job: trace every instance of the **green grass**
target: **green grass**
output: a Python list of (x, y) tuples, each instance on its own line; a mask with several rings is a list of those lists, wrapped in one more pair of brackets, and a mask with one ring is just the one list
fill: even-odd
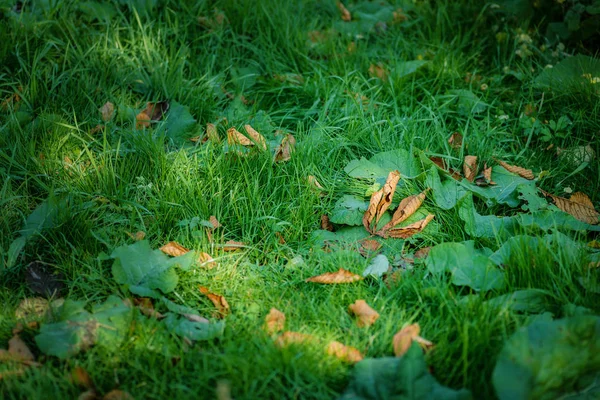
[[(484, 300), (519, 289), (536, 288), (549, 294), (546, 309), (558, 318), (567, 314), (563, 305), (574, 304), (600, 312), (600, 298), (577, 283), (587, 263), (544, 252), (515, 258), (506, 270), (507, 286), (467, 302), (461, 300), (470, 290), (452, 285), (447, 278), (431, 277), (420, 263), (391, 288), (375, 278), (349, 285), (321, 286), (303, 282), (310, 276), (343, 268), (360, 273), (370, 262), (351, 250), (324, 251), (309, 238), (342, 194), (363, 194), (372, 183), (349, 178), (343, 171), (348, 161), (401, 147), (445, 156), (460, 171), (464, 154), (478, 155), (482, 161), (495, 157), (548, 174), (538, 185), (561, 196), (566, 188), (587, 193), (598, 209), (600, 198), (600, 164), (597, 159), (581, 170), (560, 160), (535, 136), (529, 141), (520, 124), (526, 104), (536, 105), (539, 120), (555, 120), (567, 114), (573, 122), (569, 136), (554, 141), (555, 149), (589, 145), (599, 154), (600, 103), (596, 94), (577, 99), (567, 94), (542, 92), (530, 83), (544, 67), (568, 56), (541, 49), (543, 38), (533, 33), (532, 56), (522, 59), (514, 53), (521, 45), (516, 27), (500, 24), (478, 1), (400, 2), (410, 19), (359, 39), (330, 30), (341, 21), (334, 1), (161, 1), (160, 7), (147, 12), (114, 5), (115, 15), (107, 21), (81, 13), (77, 0), (26, 3), (21, 15), (10, 11), (14, 1), (0, 0), (0, 101), (18, 91), (22, 101), (0, 112), (0, 347), (6, 347), (16, 320), (13, 312), (22, 299), (35, 296), (25, 283), (25, 266), (37, 259), (51, 264), (65, 277), (63, 297), (99, 303), (112, 294), (131, 298), (112, 278), (111, 263), (98, 257), (130, 242), (126, 232), (144, 231), (154, 249), (173, 239), (186, 247), (211, 253), (219, 267), (180, 272), (179, 285), (168, 298), (210, 316), (214, 306), (196, 290), (199, 284), (225, 296), (232, 308), (223, 337), (190, 345), (175, 335), (154, 336), (159, 322), (141, 323), (115, 352), (95, 347), (65, 361), (39, 353), (33, 338), (38, 331), (27, 328), (22, 335), (43, 365), (0, 380), (1, 391), (6, 398), (74, 398), (83, 391), (66, 378), (77, 364), (87, 370), (102, 394), (118, 387), (138, 398), (214, 398), (218, 381), (228, 381), (234, 398), (333, 398), (344, 392), (353, 368), (325, 354), (320, 343), (278, 349), (261, 327), (271, 306), (287, 314), (286, 329), (313, 335), (323, 343), (336, 340), (360, 349), (367, 357), (392, 356), (392, 336), (406, 324), (419, 322), (422, 335), (437, 345), (426, 357), (438, 382), (453, 388), (469, 388), (476, 398), (495, 398), (491, 377), (496, 357), (506, 339), (535, 316), (485, 306)], [(229, 124), (240, 129), (261, 110), (269, 116), (274, 127), (293, 133), (298, 142), (290, 162), (274, 164), (269, 153), (242, 158), (210, 144), (170, 141), (136, 129), (130, 119), (149, 101), (173, 101), (187, 106), (198, 124), (186, 137), (202, 134), (206, 124), (227, 115)], [(30, 212), (50, 195), (67, 196), (69, 203), (56, 226), (45, 230), (28, 243), (14, 267), (4, 268), (9, 248)], [(404, 250), (470, 239), (456, 208), (442, 211), (428, 198), (424, 205), (435, 214), (438, 230), (404, 246)], [(207, 219), (214, 214), (222, 225), (214, 241), (236, 240), (248, 244), (241, 252), (223, 253), (203, 232), (177, 223), (197, 217)], [(449, 90), (469, 89), (489, 105), (483, 113), (462, 112), (450, 103)], [(359, 329), (346, 308), (357, 299), (364, 299), (382, 315), (373, 327)], [(101, 121), (98, 109), (108, 100), (117, 106), (117, 117), (99, 134), (88, 132)], [(420, 58), (428, 63), (415, 74), (401, 76), (399, 63)], [(369, 64), (382, 62), (391, 73), (385, 81), (368, 76)], [(446, 141), (455, 130), (463, 133), (465, 145), (456, 152)], [(199, 23), (198, 17), (214, 18), (221, 11), (226, 20), (209, 28)], [(476, 206), (483, 215), (509, 212), (505, 207), (488, 208), (480, 201)], [(325, 188), (322, 196), (305, 182), (313, 174)], [(503, 242), (499, 238), (474, 240), (496, 251)], [(252, 101), (247, 107), (237, 107), (225, 91)], [(302, 75), (301, 83), (273, 79), (274, 74)], [(324, 31), (323, 43), (310, 43), (309, 31)], [(0, 363), (0, 372), (14, 370), (14, 365)], [(507, 32), (507, 41), (498, 42), (496, 32)], [(591, 241), (594, 235), (579, 234), (577, 241)], [(480, 81), (465, 81), (468, 73), (482, 77)], [(505, 68), (521, 74), (521, 81), (506, 73)], [(347, 52), (349, 42), (356, 41), (356, 52)], [(353, 96), (355, 92), (368, 97), (368, 104)], [(424, 185), (413, 183), (408, 196)], [(304, 263), (289, 263), (300, 255)]]

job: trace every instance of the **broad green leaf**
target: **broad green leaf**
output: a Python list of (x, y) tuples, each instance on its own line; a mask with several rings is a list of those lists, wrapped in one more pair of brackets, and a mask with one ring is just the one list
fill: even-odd
[(492, 298), (484, 303), (493, 307), (506, 308), (516, 312), (533, 313), (541, 313), (547, 310), (550, 306), (547, 295), (544, 291), (533, 289), (525, 289)]
[(138, 295), (156, 298), (160, 297), (159, 293), (154, 289), (158, 289), (164, 293), (168, 293), (175, 289), (178, 282), (178, 276), (173, 267), (178, 264), (182, 269), (188, 269), (194, 261), (194, 251), (178, 257), (170, 258), (159, 250), (152, 250), (147, 240), (143, 240), (130, 245), (123, 245), (114, 250), (110, 257), (115, 259), (112, 269), (113, 276), (117, 282), (124, 285), (133, 293)]
[(600, 76), (600, 59), (582, 55), (577, 55), (565, 59), (557, 64), (552, 68), (548, 68), (543, 70), (534, 81), (534, 85), (539, 88), (547, 88), (562, 94), (575, 94), (583, 92), (593, 93), (598, 91), (598, 86), (597, 81)]
[(223, 334), (225, 326), (225, 321), (221, 321), (208, 323), (191, 321), (186, 318), (173, 313), (167, 313), (166, 317), (163, 321), (168, 330), (173, 334), (193, 340), (209, 340), (219, 337)]
[(477, 114), (485, 111), (488, 105), (479, 98), (479, 97), (469, 90), (465, 89), (448, 90), (448, 94), (442, 96), (438, 96), (440, 100), (446, 103), (449, 101), (454, 104), (455, 104), (458, 112), (463, 115), (468, 115)]
[(345, 400), (386, 400), (390, 399), (403, 400), (426, 400), (430, 399), (449, 400), (465, 400), (473, 398), (467, 389), (456, 390), (440, 385), (428, 371), (423, 353), (418, 344), (414, 343), (404, 356), (396, 358), (389, 357), (377, 358), (368, 358), (356, 364), (351, 382), (340, 399)]
[(510, 217), (500, 217), (493, 215), (481, 216), (475, 209), (471, 193), (459, 201), (459, 216), (465, 223), (465, 230), (470, 236), (475, 237), (496, 238), (494, 237), (503, 236), (514, 231), (516, 224), (515, 219)]
[(363, 272), (363, 276), (367, 276), (371, 275), (376, 277), (380, 277), (387, 273), (390, 266), (390, 262), (386, 256), (382, 254), (378, 254), (380, 255), (375, 256), (371, 262)]
[(524, 211), (528, 211), (532, 213), (547, 209), (549, 205), (545, 198), (538, 195), (538, 191), (535, 185), (527, 184), (519, 184), (516, 189), (519, 193), (518, 198), (525, 201), (525, 202), (521, 207)]
[(558, 320), (539, 320), (526, 327), (519, 329), (508, 339), (499, 355), (493, 374), (492, 379), (497, 396), (501, 400), (552, 399), (564, 398), (581, 399), (591, 399), (600, 393), (600, 318), (592, 316), (577, 316)]
[(414, 156), (408, 150), (400, 149), (377, 153), (368, 160), (364, 158), (350, 161), (344, 170), (349, 176), (356, 178), (374, 179), (383, 183), (388, 175), (390, 171), (397, 170), (401, 173), (401, 179), (399, 185), (402, 183), (402, 178), (414, 178), (422, 173), (422, 169)]
[(103, 303), (92, 307), (93, 317), (100, 325), (97, 334), (97, 344), (109, 349), (113, 349), (119, 347), (129, 331), (133, 316), (133, 308), (126, 306), (121, 299), (112, 295)]
[(472, 192), (479, 197), (489, 200), (493, 203), (506, 204), (512, 207), (517, 207), (521, 202), (518, 189), (523, 190), (523, 186), (529, 186), (535, 189), (535, 180), (528, 180), (519, 176), (509, 172), (501, 166), (494, 166), (492, 169), (492, 180), (497, 184), (484, 187), (480, 187), (463, 179), (461, 183), (466, 189)]
[(176, 143), (183, 143), (188, 137), (190, 132), (196, 125), (196, 121), (190, 112), (188, 107), (180, 104), (176, 102), (172, 102), (166, 119), (159, 130), (159, 133), (162, 129), (166, 132), (166, 136)]
[(473, 245), (473, 241), (464, 243), (443, 243), (432, 248), (426, 260), (426, 267), (432, 273), (438, 275), (447, 272), (451, 274), (452, 278), (451, 282), (458, 286), (468, 286), (477, 291), (483, 290), (500, 289), (504, 286), (505, 282), (504, 274), (492, 263), (482, 250), (476, 250)]
[(368, 202), (358, 197), (350, 195), (344, 195), (337, 201), (331, 214), (330, 220), (332, 223), (353, 226), (362, 226), (362, 218), (364, 213), (368, 207)]
[(325, 244), (325, 242), (330, 242), (353, 243), (357, 242), (370, 236), (369, 232), (365, 230), (363, 226), (357, 226), (353, 227), (350, 227), (338, 229), (336, 232), (332, 232), (324, 230), (318, 230), (311, 233), (311, 239), (318, 244), (321, 245)]
[(78, 9), (91, 20), (96, 19), (100, 21), (107, 22), (111, 22), (109, 21), (117, 15), (117, 11), (111, 3), (106, 2), (88, 1), (78, 3)]
[(495, 253), (490, 256), (490, 260), (497, 265), (504, 265), (508, 267), (513, 263), (532, 264), (533, 260), (542, 253), (552, 256), (558, 261), (562, 260), (569, 264), (576, 263), (581, 255), (581, 246), (567, 236), (559, 232), (557, 232), (541, 237), (536, 237), (525, 235), (519, 235), (509, 238)]
[(437, 206), (445, 210), (451, 209), (456, 205), (458, 201), (468, 193), (467, 189), (455, 180), (447, 177), (442, 182), (437, 166), (433, 165), (428, 171), (426, 179), (426, 186), (432, 188), (432, 196), (433, 200)]
[(558, 229), (572, 231), (600, 231), (600, 225), (590, 225), (576, 219), (575, 217), (560, 210), (555, 205), (550, 205), (548, 209), (534, 212), (530, 214), (520, 214), (514, 217), (515, 221), (520, 225), (524, 227), (531, 227), (546, 231), (550, 229)]
[(410, 75), (414, 73), (423, 66), (429, 62), (422, 60), (412, 60), (410, 61), (406, 61), (397, 63), (393, 71), (393, 75), (396, 77), (402, 78)]

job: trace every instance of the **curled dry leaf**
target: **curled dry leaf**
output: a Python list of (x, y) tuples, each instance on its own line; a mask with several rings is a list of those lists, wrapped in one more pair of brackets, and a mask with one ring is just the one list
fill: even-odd
[(350, 283), (358, 281), (364, 278), (360, 275), (355, 274), (342, 268), (340, 268), (337, 272), (326, 273), (306, 279), (306, 282), (320, 283), (325, 284), (333, 284)]
[(349, 311), (358, 317), (357, 324), (360, 327), (367, 327), (373, 325), (379, 317), (379, 313), (374, 310), (363, 300), (359, 299), (349, 306)]
[(291, 159), (291, 154), (294, 150), (296, 142), (296, 140), (293, 135), (287, 134), (282, 140), (281, 144), (276, 147), (274, 158), (275, 162), (280, 162), (287, 161)]
[(104, 130), (106, 126), (99, 124), (97, 125), (89, 131), (90, 136), (91, 135), (94, 135)]
[(401, 201), (397, 209), (394, 213), (391, 220), (376, 234), (383, 236), (387, 231), (408, 218), (412, 215), (419, 209), (426, 197), (427, 192), (431, 189), (427, 188), (427, 189), (417, 195), (413, 195), (406, 198)]
[(393, 23), (400, 23), (405, 21), (409, 18), (408, 17), (403, 11), (402, 8), (398, 8), (397, 10), (393, 11), (392, 16), (393, 14)]
[(231, 252), (239, 250), (247, 245), (244, 244), (246, 243), (230, 240), (223, 245), (222, 250), (226, 252)]
[(469, 182), (473, 182), (476, 176), (478, 171), (477, 164), (477, 156), (466, 155), (464, 161), (463, 168), (463, 172), (465, 177)]
[(282, 233), (277, 231), (276, 233), (275, 231), (275, 235), (278, 239), (278, 243), (284, 245), (282, 244), (286, 244), (286, 243), (285, 239)]
[(146, 235), (146, 233), (142, 231), (139, 231), (135, 233), (127, 232), (126, 233), (130, 238), (136, 241), (139, 241), (144, 239)]
[(396, 170), (390, 172), (382, 189), (372, 194), (368, 208), (365, 212), (362, 219), (363, 225), (370, 233), (373, 233), (372, 223), (375, 219), (375, 227), (385, 212), (390, 207), (396, 187), (400, 178), (400, 172)]
[(233, 127), (227, 130), (227, 141), (229, 145), (253, 146), (255, 144), (251, 140), (238, 131)]
[(334, 228), (328, 216), (326, 215), (322, 215), (321, 218), (321, 229), (332, 232), (334, 231)]
[(205, 252), (199, 252), (198, 255), (198, 262), (202, 265), (206, 265), (209, 269), (215, 267), (217, 264), (213, 257), (209, 254)]
[(386, 275), (384, 279), (384, 283), (385, 283), (388, 289), (392, 289), (397, 286), (398, 286), (401, 281), (402, 277), (402, 270), (398, 269), (391, 273)]
[(109, 102), (106, 102), (99, 110), (102, 116), (102, 120), (106, 122), (110, 121), (113, 117), (115, 108), (113, 103)]
[(371, 64), (368, 71), (370, 76), (373, 77), (378, 78), (382, 80), (386, 80), (388, 76), (388, 72), (386, 68), (380, 63), (376, 64)]
[(262, 149), (265, 150), (267, 149), (266, 141), (264, 137), (250, 125), (246, 124), (244, 127), (249, 136), (255, 143), (257, 145)]
[(48, 300), (44, 298), (38, 297), (32, 298), (26, 298), (21, 301), (17, 307), (15, 311), (15, 315), (17, 319), (21, 319), (28, 320), (32, 319), (37, 320), (44, 318), (50, 306), (50, 304)]
[(208, 288), (199, 285), (199, 289), (201, 293), (208, 297), (217, 309), (218, 312), (218, 316), (222, 318), (229, 314), (230, 310), (230, 306), (226, 300), (223, 296), (211, 293)]
[(1, 102), (0, 106), (0, 110), (8, 110), (9, 106), (13, 106), (15, 109), (18, 108), (21, 98), (20, 93), (24, 92), (22, 86), (19, 86), (18, 91), (14, 93), (10, 96)]
[(160, 121), (169, 108), (169, 103), (165, 101), (154, 103), (148, 102), (145, 109), (140, 112), (136, 117), (136, 129), (144, 128), (149, 127), (152, 121)]
[(285, 331), (275, 340), (275, 345), (281, 348), (286, 347), (293, 344), (300, 344), (313, 341), (315, 339), (312, 335), (296, 332), (289, 331)]
[(450, 137), (448, 140), (448, 144), (454, 149), (458, 149), (462, 147), (463, 139), (463, 135), (457, 132), (454, 132)]
[(211, 123), (207, 123), (206, 128), (206, 139), (214, 143), (220, 143), (220, 138), (215, 124)]
[(222, 226), (216, 218), (216, 217), (212, 215), (209, 217), (209, 221), (213, 227), (213, 229), (216, 229)]
[(430, 221), (434, 219), (434, 215), (430, 213), (427, 217), (414, 223), (404, 227), (397, 228), (391, 229), (385, 232), (383, 236), (385, 238), (389, 237), (396, 238), (406, 239), (420, 232), (427, 226)]
[(511, 165), (499, 160), (496, 160), (501, 166), (510, 172), (514, 173), (524, 178), (529, 180), (533, 180), (535, 176), (534, 175), (532, 171), (532, 170), (527, 169), (517, 166)]
[(328, 344), (326, 351), (328, 354), (337, 358), (344, 362), (355, 363), (360, 361), (364, 358), (360, 351), (354, 347), (348, 346), (336, 341), (333, 341)]
[(586, 194), (579, 192), (573, 193), (569, 199), (556, 196), (540, 189), (544, 195), (551, 198), (556, 206), (563, 211), (571, 215), (581, 221), (593, 225), (598, 224), (600, 215), (595, 209), (593, 204)]
[(341, 18), (342, 20), (347, 22), (351, 21), (351, 14), (344, 5), (344, 4), (338, 1), (337, 4), (337, 6), (341, 14)]
[(418, 336), (420, 332), (420, 327), (418, 323), (417, 323), (406, 326), (393, 336), (393, 345), (394, 353), (396, 357), (400, 357), (406, 353), (411, 346), (414, 338)]
[(370, 254), (378, 251), (382, 246), (378, 241), (371, 239), (364, 239), (359, 242), (360, 246), (359, 251), (362, 255), (366, 257), (370, 255)]
[(271, 335), (278, 332), (283, 330), (284, 328), (286, 318), (284, 313), (275, 308), (271, 308), (269, 313), (265, 319), (265, 329), (267, 333)]
[(174, 241), (171, 241), (166, 244), (160, 248), (161, 251), (166, 254), (171, 256), (176, 257), (183, 255), (189, 252), (190, 250), (184, 247), (178, 243)]

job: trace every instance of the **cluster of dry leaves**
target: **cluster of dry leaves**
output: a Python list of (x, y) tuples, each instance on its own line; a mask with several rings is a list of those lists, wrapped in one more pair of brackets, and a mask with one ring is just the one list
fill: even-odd
[[(285, 314), (273, 307), (265, 319), (264, 329), (270, 335), (275, 337), (275, 344), (281, 348), (295, 344), (305, 344), (320, 345), (320, 339), (312, 335), (293, 331), (284, 331), (286, 319)], [(396, 357), (400, 357), (406, 353), (413, 342), (417, 342), (425, 350), (429, 350), (433, 348), (433, 343), (419, 336), (420, 332), (420, 327), (418, 323), (414, 323), (403, 328), (394, 335), (392, 342), (393, 351)], [(337, 358), (344, 362), (353, 363), (361, 361), (364, 357), (362, 352), (355, 347), (349, 346), (337, 341), (331, 341), (325, 347), (325, 352), (329, 355)], [(357, 326), (364, 328), (374, 325), (379, 317), (379, 313), (373, 309), (363, 300), (359, 299), (348, 307), (349, 312), (357, 318)]]

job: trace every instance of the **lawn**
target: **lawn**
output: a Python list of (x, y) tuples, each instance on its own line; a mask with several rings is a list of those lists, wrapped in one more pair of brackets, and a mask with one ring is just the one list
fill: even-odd
[[(0, 302), (0, 394), (7, 399), (105, 398), (346, 399), (594, 399), (600, 397), (600, 213), (600, 59), (594, 57), (597, 43), (583, 35), (598, 15), (598, 1), (549, 1), (546, 10), (534, 1), (487, 3), (474, 0), (303, 1), (41, 0), (0, 0)], [(563, 7), (568, 35), (559, 40), (539, 13)], [(534, 15), (516, 14), (516, 4), (534, 4)]]

